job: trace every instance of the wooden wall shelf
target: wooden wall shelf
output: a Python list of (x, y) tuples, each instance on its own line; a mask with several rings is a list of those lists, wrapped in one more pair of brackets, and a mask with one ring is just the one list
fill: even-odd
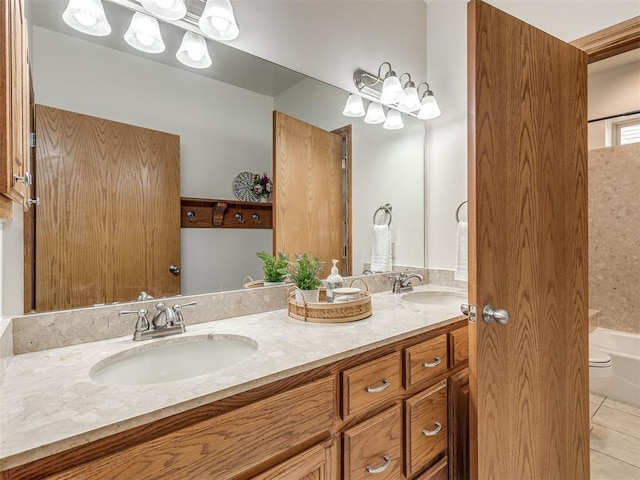
[(181, 228), (225, 228), (272, 229), (272, 203), (261, 203), (232, 200), (197, 198), (181, 197)]

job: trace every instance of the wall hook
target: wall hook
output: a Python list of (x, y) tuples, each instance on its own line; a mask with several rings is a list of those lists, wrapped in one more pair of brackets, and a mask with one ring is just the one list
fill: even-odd
[(256, 213), (255, 212), (252, 216), (253, 221), (258, 224), (262, 222), (261, 221), (260, 216)]
[(239, 224), (240, 223), (244, 223), (245, 221), (243, 217), (243, 214), (239, 212), (238, 211), (235, 215), (235, 217)]
[(186, 214), (190, 222), (195, 222), (196, 220), (196, 215), (194, 211), (189, 210)]

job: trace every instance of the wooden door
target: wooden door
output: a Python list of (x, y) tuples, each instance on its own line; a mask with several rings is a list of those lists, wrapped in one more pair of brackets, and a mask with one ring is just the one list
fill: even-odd
[[(468, 5), (469, 117), (469, 301), (477, 307), (477, 323), (470, 323), (471, 468), (473, 478), (502, 480), (523, 479), (589, 479), (587, 256), (587, 112), (586, 54), (478, 0), (472, 0)], [(508, 324), (484, 323), (481, 310), (488, 303), (511, 313)]]
[(329, 276), (332, 259), (339, 259), (339, 266), (344, 255), (342, 237), (343, 220), (342, 215), (342, 140), (339, 135), (326, 131), (279, 112), (274, 112), (273, 122), (274, 144), (273, 170), (274, 180), (273, 211), (273, 251), (281, 250), (294, 260), (294, 254), (311, 253), (326, 263), (320, 277)]
[(180, 278), (169, 272), (170, 264), (179, 264), (180, 207), (179, 190), (179, 137), (164, 133), (44, 106), (36, 105), (37, 136), (36, 159), (38, 176), (36, 189), (41, 201), (36, 213), (35, 284), (36, 311), (40, 311), (132, 300), (143, 290), (156, 297), (179, 294)]

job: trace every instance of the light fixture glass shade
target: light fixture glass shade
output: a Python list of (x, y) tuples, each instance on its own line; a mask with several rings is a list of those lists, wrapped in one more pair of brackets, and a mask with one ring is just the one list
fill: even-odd
[(209, 54), (205, 38), (197, 34), (187, 30), (184, 35), (180, 46), (176, 54), (176, 58), (182, 63), (190, 67), (202, 69), (211, 66), (212, 62), (211, 58)]
[(409, 86), (404, 89), (405, 95), (398, 105), (398, 109), (404, 112), (412, 112), (417, 110), (421, 107), (421, 103), (415, 86)]
[(133, 16), (129, 27), (124, 36), (125, 41), (133, 47), (139, 50), (150, 53), (161, 53), (166, 49), (162, 39), (157, 19), (148, 15), (136, 11)]
[(343, 111), (343, 115), (350, 117), (361, 117), (365, 115), (364, 105), (361, 97), (355, 94), (350, 94), (348, 97)]
[(207, 36), (215, 40), (227, 41), (235, 39), (239, 33), (239, 29), (235, 19), (232, 7), (229, 0), (208, 0), (198, 24), (203, 33)]
[(367, 111), (364, 121), (369, 124), (379, 124), (385, 122), (386, 118), (382, 105), (376, 102), (370, 102)]
[(405, 95), (399, 80), (395, 73), (391, 71), (387, 75), (383, 83), (382, 94), (381, 92), (380, 102), (387, 105), (395, 104), (401, 101)]
[(111, 34), (111, 28), (107, 20), (101, 0), (70, 0), (65, 10), (62, 15), (63, 20), (71, 27), (83, 33), (98, 36), (105, 36)]
[(441, 112), (438, 105), (435, 97), (430, 90), (423, 98), (421, 107), (418, 113), (418, 118), (425, 120), (432, 119), (440, 116)]
[(182, 18), (187, 14), (187, 9), (184, 0), (140, 0), (144, 8), (158, 18), (169, 20), (177, 20)]
[(384, 129), (394, 130), (403, 128), (404, 126), (401, 113), (396, 110), (390, 109), (387, 114), (387, 116), (383, 126)]

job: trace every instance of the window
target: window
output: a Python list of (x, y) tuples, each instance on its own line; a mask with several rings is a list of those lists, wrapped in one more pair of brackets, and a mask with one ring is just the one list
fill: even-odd
[(623, 145), (640, 142), (640, 115), (635, 115), (631, 118), (627, 117), (623, 120), (611, 122), (612, 129), (613, 145)]

